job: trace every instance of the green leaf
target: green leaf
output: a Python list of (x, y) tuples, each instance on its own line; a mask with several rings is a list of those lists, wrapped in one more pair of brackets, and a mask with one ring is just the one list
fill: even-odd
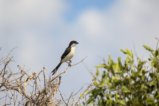
[(107, 68), (107, 65), (105, 64), (101, 64), (95, 67), (98, 69), (101, 68)]
[(141, 87), (142, 90), (146, 90), (147, 88), (148, 87), (144, 84), (142, 84)]
[(118, 99), (120, 96), (117, 94), (115, 94), (115, 99)]
[(154, 86), (158, 83), (154, 80), (150, 82), (149, 84), (150, 86)]
[(149, 96), (146, 100), (147, 104), (151, 105), (154, 104), (154, 99), (150, 97)]
[(125, 93), (130, 93), (130, 91), (126, 86), (122, 86), (122, 91)]
[(99, 70), (97, 68), (96, 72), (96, 76), (100, 75), (99, 74)]
[(126, 49), (127, 53), (130, 57), (133, 57), (133, 54), (130, 50)]
[(139, 57), (138, 60), (138, 64), (137, 68), (140, 72), (141, 70), (146, 62), (147, 61), (142, 61)]
[(110, 55), (108, 58), (108, 64), (110, 67), (113, 63), (114, 65), (114, 62), (112, 58), (111, 57)]
[(123, 54), (127, 54), (128, 53), (124, 50), (122, 49), (120, 50)]
[(95, 81), (92, 83), (96, 86), (98, 86), (99, 85), (97, 81)]
[(159, 53), (158, 54), (158, 50), (155, 50), (155, 56), (157, 57)]
[(103, 87), (107, 85), (108, 87), (109, 84), (107, 80), (102, 80), (100, 83), (99, 87)]
[(151, 63), (152, 67), (156, 68), (158, 63), (158, 59), (154, 58)]
[(107, 105), (105, 106), (109, 105), (107, 106), (112, 106), (113, 101), (109, 99), (110, 100), (105, 101), (108, 103), (106, 103)]
[(159, 73), (157, 73), (156, 76), (157, 76), (157, 80), (159, 80)]
[(159, 101), (159, 93), (157, 91), (156, 97)]
[(150, 47), (146, 45), (143, 45), (143, 46), (146, 50), (151, 52), (151, 53), (155, 51)]
[(87, 104), (89, 104), (94, 101), (94, 97), (92, 96), (91, 95), (87, 101)]
[(115, 73), (120, 73), (121, 72), (119, 64), (115, 63), (117, 64), (113, 64), (113, 66), (112, 66)]
[(120, 77), (118, 76), (112, 76), (112, 83), (115, 83), (120, 81)]
[(123, 68), (122, 64), (121, 57), (118, 57), (118, 64), (120, 68)]
[(118, 102), (120, 105), (125, 106), (126, 105), (126, 101), (124, 100), (118, 100)]
[(122, 48), (121, 51), (121, 52), (131, 57), (133, 57), (133, 53), (128, 49), (123, 50)]

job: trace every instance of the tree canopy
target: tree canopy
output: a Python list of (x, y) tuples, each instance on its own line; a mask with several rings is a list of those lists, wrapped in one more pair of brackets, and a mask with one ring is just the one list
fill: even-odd
[(146, 45), (142, 46), (149, 52), (149, 56), (147, 58), (143, 59), (134, 55), (132, 51), (128, 49), (122, 50), (121, 51), (125, 56), (124, 60), (123, 58), (122, 60), (120, 56), (115, 62), (110, 55), (106, 63), (100, 64), (96, 67), (96, 72), (94, 76), (93, 77), (92, 82), (90, 86), (82, 95), (82, 97), (85, 97), (85, 100), (82, 105), (108, 106), (158, 106), (159, 104), (159, 50), (158, 48), (154, 49)]

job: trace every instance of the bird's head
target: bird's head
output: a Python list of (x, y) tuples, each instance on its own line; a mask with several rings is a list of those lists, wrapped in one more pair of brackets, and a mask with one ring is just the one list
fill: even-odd
[(69, 46), (73, 47), (77, 45), (78, 44), (80, 44), (76, 41), (74, 40), (70, 42), (69, 45)]

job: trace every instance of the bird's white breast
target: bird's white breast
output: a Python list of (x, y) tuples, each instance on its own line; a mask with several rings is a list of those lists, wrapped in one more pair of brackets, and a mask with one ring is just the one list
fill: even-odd
[(71, 50), (71, 54), (74, 55), (75, 53), (75, 51), (76, 47), (72, 47)]
[(67, 62), (68, 61), (74, 56), (76, 47), (74, 46), (75, 47), (71, 47), (71, 52), (64, 58), (62, 62)]

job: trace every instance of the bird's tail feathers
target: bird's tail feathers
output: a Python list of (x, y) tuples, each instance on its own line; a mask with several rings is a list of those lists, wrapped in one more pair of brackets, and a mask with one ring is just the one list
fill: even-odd
[(54, 75), (57, 71), (60, 66), (61, 66), (62, 62), (60, 62), (55, 68), (52, 72), (52, 75)]

